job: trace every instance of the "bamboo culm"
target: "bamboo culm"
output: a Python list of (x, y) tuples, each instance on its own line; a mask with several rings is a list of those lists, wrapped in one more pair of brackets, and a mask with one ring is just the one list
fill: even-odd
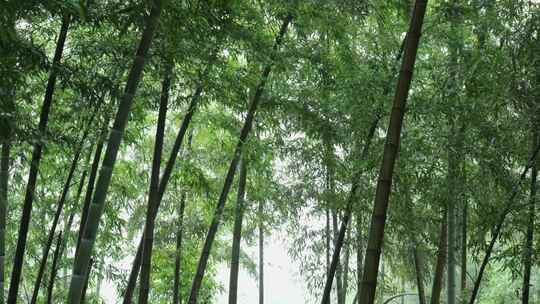
[(92, 269), (94, 265), (94, 260), (95, 259), (91, 258), (86, 272), (84, 282), (84, 286), (82, 292), (81, 300), (80, 303), (83, 304), (85, 303), (86, 295), (90, 279), (90, 274)]
[(426, 301), (424, 287), (423, 264), (423, 258), (420, 251), (419, 250), (418, 245), (414, 244), (412, 250), (413, 258), (415, 269), (417, 287), (419, 302), (419, 304), (426, 304)]
[(259, 304), (264, 304), (264, 235), (263, 216), (264, 208), (263, 201), (259, 201), (259, 208), (258, 212), (259, 218), (259, 225), (258, 229), (259, 238), (258, 242), (259, 248), (259, 284), (258, 288), (259, 296)]
[(145, 224), (142, 252), (141, 271), (138, 304), (147, 304), (150, 286), (150, 279), (151, 261), (155, 220), (154, 214), (157, 208), (160, 167), (162, 155), (166, 118), (168, 104), (172, 70), (172, 63), (169, 63), (165, 69), (164, 79), (162, 85), (162, 89), (159, 107), (159, 111), (155, 139), (149, 190), (147, 212)]
[[(526, 232), (523, 267), (524, 267), (523, 273), (522, 298), (522, 304), (528, 304), (530, 295), (530, 284), (532, 263), (534, 230), (536, 201), (537, 189), (538, 161), (534, 160), (532, 165), (531, 172), (530, 192), (529, 201), (528, 220)], [(539, 139), (538, 130), (535, 128), (532, 135), (532, 145), (533, 149), (538, 145)]]
[(94, 188), (99, 166), (100, 160), (105, 139), (108, 128), (108, 121), (105, 121), (101, 132), (100, 138), (97, 144), (92, 162), (91, 168), (85, 195), (83, 202), (79, 227), (76, 246), (75, 255), (77, 255), (79, 248), (80, 242), (84, 228)]
[(94, 109), (94, 110), (84, 129), (83, 133), (76, 146), (77, 147), (66, 179), (63, 188), (62, 192), (56, 206), (57, 206), (44, 248), (33, 290), (32, 297), (30, 303), (34, 304), (36, 303), (45, 269), (47, 263), (49, 252), (51, 248), (58, 223), (61, 215), (71, 187), (73, 177), (78, 166), (80, 157), (85, 143), (93, 123), (94, 119), (100, 108), (100, 102)]
[(186, 200), (186, 194), (184, 191), (182, 194), (179, 210), (178, 223), (178, 229), (176, 237), (175, 263), (174, 275), (173, 288), (173, 304), (180, 304), (181, 302), (180, 297), (181, 299), (180, 288), (180, 278), (182, 251), (183, 230), (184, 230), (183, 223), (184, 215)]
[(238, 280), (239, 266), (240, 248), (243, 216), (245, 201), (246, 179), (247, 172), (246, 165), (246, 158), (244, 157), (240, 163), (240, 171), (237, 195), (237, 203), (235, 207), (235, 213), (231, 259), (231, 265), (229, 283), (229, 291), (228, 304), (236, 304), (237, 302)]
[[(75, 212), (77, 208), (80, 196), (82, 192), (87, 174), (87, 170), (84, 170), (81, 175), (78, 187), (75, 198), (73, 201), (73, 210), (71, 211), (66, 224), (63, 231), (67, 232), (63, 234), (63, 238), (60, 244), (58, 244), (53, 255), (53, 266), (51, 266), (51, 272), (54, 271), (55, 273), (55, 277), (58, 269), (55, 269), (54, 255), (58, 255), (58, 259), (60, 259), (66, 247), (69, 240), (69, 232), (71, 231), (71, 227), (73, 222)], [(51, 276), (51, 279), (48, 284), (47, 289), (47, 304), (52, 294), (52, 291), (57, 280), (52, 280), (53, 276)], [(60, 231), (60, 235), (63, 233)], [(56, 252), (58, 249), (58, 253)]]
[(446, 259), (447, 231), (447, 221), (446, 208), (444, 208), (442, 214), (441, 225), (441, 229), (439, 241), (436, 261), (433, 281), (430, 302), (432, 304), (439, 304), (443, 283), (443, 277), (444, 271), (446, 264)]
[(35, 189), (44, 142), (42, 136), (45, 135), (54, 93), (59, 65), (61, 60), (68, 31), (71, 20), (71, 16), (68, 15), (63, 18), (60, 31), (57, 42), (52, 65), (47, 84), (43, 104), (41, 110), (38, 127), (37, 129), (39, 138), (34, 142), (30, 166), (28, 181), (27, 183), (19, 228), (17, 243), (15, 252), (7, 301), (8, 304), (16, 304), (18, 297), (18, 292), (22, 271), (25, 249), (30, 222)]
[(142, 75), (147, 53), (152, 41), (162, 9), (161, 4), (161, 0), (153, 0), (151, 10), (137, 50), (136, 55), (129, 73), (125, 89), (113, 124), (104, 158), (97, 181), (92, 201), (89, 208), (88, 217), (85, 223), (78, 251), (74, 262), (67, 303), (72, 304), (78, 304), (80, 303), (86, 279), (85, 274), (87, 271), (94, 245), (105, 201), (110, 184), (113, 170), (120, 145), (137, 88)]
[(378, 180), (373, 211), (371, 219), (370, 230), (364, 265), (364, 269), (362, 282), (362, 286), (359, 297), (359, 302), (365, 304), (374, 304), (377, 282), (378, 271), (387, 213), (388, 202), (390, 194), (395, 161), (397, 157), (406, 103), (412, 78), (424, 17), (427, 5), (427, 0), (417, 0), (415, 5), (405, 43), (403, 60), (400, 71), (388, 128), (381, 167)]
[[(342, 295), (343, 295), (342, 276), (342, 271), (340, 259), (341, 257), (341, 247), (340, 250), (340, 255), (336, 258), (338, 258), (335, 272), (334, 272), (336, 280), (336, 286), (337, 304), (343, 304), (343, 300)], [(338, 240), (339, 231), (336, 211), (332, 210), (332, 221), (334, 248), (336, 248)], [(342, 240), (343, 243), (340, 245), (342, 248), (344, 241), (344, 236)], [(345, 230), (347, 230), (348, 224)]]
[[(367, 137), (359, 157), (362, 161), (366, 159), (368, 154), (370, 145), (376, 129), (381, 118), (382, 108), (377, 109), (373, 120), (368, 130)], [(328, 269), (328, 265), (327, 268), (327, 281), (324, 286), (322, 303), (329, 303), (331, 294), (331, 289), (333, 280), (336, 270)], [(357, 276), (359, 276), (357, 280), (357, 291), (353, 303), (357, 302), (360, 289), (361, 289), (361, 276), (363, 272), (362, 259), (363, 258), (362, 253), (363, 248), (360, 245), (357, 252)], [(352, 205), (355, 199), (359, 180), (362, 174), (362, 170), (358, 170), (353, 177), (347, 203)], [(341, 229), (346, 229), (351, 217), (352, 207), (345, 207), (345, 214), (343, 218), (346, 224), (341, 226), (338, 235), (341, 233)], [(360, 234), (361, 225), (360, 214), (358, 213), (357, 225), (358, 235), (357, 240), (358, 246), (363, 241), (363, 237)], [(405, 37), (398, 52), (397, 53), (395, 59), (397, 62), (401, 58), (406, 40), (406, 37)], [(333, 249), (338, 251), (335, 257), (339, 259), (341, 251), (342, 244), (339, 244), (339, 238), (338, 241), (338, 245)], [(389, 90), (387, 86), (384, 86), (383, 95), (386, 96)], [(329, 253), (327, 251), (327, 265), (329, 257), (328, 258)], [(330, 248), (328, 244), (326, 248)]]
[(54, 253), (53, 254), (53, 259), (51, 267), (50, 279), (48, 283), (46, 302), (47, 304), (51, 304), (52, 302), (52, 298), (54, 287), (54, 281), (55, 281), (58, 268), (57, 266), (59, 257), (61, 255), (62, 237), (62, 231), (60, 231), (57, 237), (57, 241)]
[(277, 50), (280, 45), (287, 30), (288, 26), (292, 19), (292, 15), (288, 14), (285, 18), (282, 24), (274, 45), (271, 61), (264, 69), (259, 82), (253, 96), (238, 142), (233, 155), (217, 205), (205, 240), (194, 278), (192, 285), (188, 302), (190, 304), (196, 304), (199, 291), (201, 286), (210, 252), (220, 222), (224, 207), (236, 170), (237, 165), (241, 156), (243, 146), (251, 129), (257, 108), (259, 104), (275, 58)]
[[(192, 97), (186, 114), (183, 119), (168, 160), (160, 180), (158, 194), (158, 199), (156, 207), (152, 212), (152, 216), (156, 217), (169, 180), (177, 158), (182, 145), (182, 143), (192, 118), (194, 114), (203, 89), (199, 84)], [(124, 292), (123, 303), (127, 304), (131, 303), (132, 298), (142, 261), (142, 247), (144, 236), (144, 234), (140, 240), (136, 255), (131, 268), (127, 286)]]
[(0, 163), (0, 304), (4, 304), (4, 289), (5, 253), (5, 240), (6, 214), (8, 202), (8, 196), (7, 198), (8, 188), (9, 170), (10, 148), (10, 143), (8, 138), (2, 144), (1, 156)]
[[(362, 174), (362, 170), (357, 170), (352, 179), (351, 188), (347, 199), (347, 203), (341, 225), (336, 237), (335, 246), (330, 265), (327, 275), (321, 303), (324, 304), (329, 304), (330, 300), (331, 290), (334, 276), (337, 270), (338, 265), (345, 236), (345, 233), (349, 224), (352, 211), (352, 206), (357, 196), (360, 178)], [(375, 132), (380, 120), (381, 116), (377, 113), (374, 118), (368, 131), (364, 145), (360, 154), (360, 159), (365, 160), (368, 155), (369, 151)]]
[(518, 193), (521, 185), (527, 174), (533, 165), (536, 159), (540, 149), (540, 145), (538, 145), (533, 151), (527, 163), (520, 176), (518, 182), (514, 186), (512, 191), (509, 197), (505, 208), (501, 214), (496, 225), (493, 230), (491, 239), (480, 267), (478, 273), (476, 280), (475, 280), (469, 301), (469, 304), (474, 304), (476, 300), (485, 269), (489, 261), (495, 245), (497, 241), (507, 215), (513, 210), (514, 206), (514, 200)]

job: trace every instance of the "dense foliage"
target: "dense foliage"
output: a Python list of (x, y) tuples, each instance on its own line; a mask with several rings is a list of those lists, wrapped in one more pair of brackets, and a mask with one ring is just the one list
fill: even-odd
[[(330, 303), (356, 303), (361, 289), (369, 285), (369, 273), (375, 274), (377, 304), (404, 293), (408, 303), (540, 303), (540, 225), (535, 198), (540, 123), (540, 2), (529, 0), (433, 0), (428, 3), (417, 53), (414, 48), (414, 22), (424, 1), (403, 0), (321, 1), (200, 1), (176, 0), (116, 1), (6, 1), (0, 2), (0, 142), (2, 149), (0, 180), (0, 234), (1, 303), (102, 303), (103, 289), (114, 286), (119, 303), (214, 303), (219, 293), (243, 288), (237, 285), (223, 286), (216, 278), (218, 264), (240, 265), (262, 284), (260, 261), (250, 259), (244, 247), (264, 249), (264, 238), (276, 231), (286, 232), (290, 254), (297, 262), (310, 297), (305, 303), (320, 303), (329, 272), (333, 281)], [(412, 53), (414, 71), (411, 86), (405, 90), (403, 125), (399, 124), (397, 159), (389, 180), (382, 180), (392, 143), (392, 124), (406, 63)], [(391, 182), (391, 195), (383, 218), (373, 211), (384, 183)], [(334, 250), (342, 247), (335, 275), (329, 270)], [(379, 247), (374, 241), (381, 219), (385, 242)], [(129, 272), (140, 270), (129, 300)], [(245, 190), (238, 172), (245, 165)], [(339, 232), (342, 222), (347, 229), (340, 242)], [(376, 268), (369, 258), (381, 255)], [(240, 243), (239, 252), (233, 250), (235, 240)]]

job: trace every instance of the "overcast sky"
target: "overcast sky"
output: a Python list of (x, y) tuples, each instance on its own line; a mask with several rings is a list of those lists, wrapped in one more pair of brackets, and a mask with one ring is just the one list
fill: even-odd
[[(307, 299), (306, 288), (299, 275), (297, 275), (298, 265), (291, 260), (287, 254), (287, 245), (282, 241), (286, 239), (275, 234), (267, 238), (265, 244), (264, 253), (265, 259), (264, 266), (265, 304), (273, 304), (306, 303), (305, 299)], [(254, 304), (258, 303), (258, 284), (257, 279), (248, 274), (245, 270), (241, 269), (239, 275), (238, 304)], [(218, 269), (217, 279), (225, 288), (225, 292), (217, 297), (217, 304), (228, 304), (228, 298), (229, 265), (223, 263)], [(258, 263), (258, 247), (256, 247), (246, 249), (252, 260)]]

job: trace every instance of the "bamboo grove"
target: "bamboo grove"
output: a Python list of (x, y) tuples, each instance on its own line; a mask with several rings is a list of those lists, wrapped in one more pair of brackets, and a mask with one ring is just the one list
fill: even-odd
[[(411, 304), (540, 303), (540, 222), (537, 215), (538, 162), (540, 146), (540, 1), (526, 0), (193, 1), (189, 0), (102, 1), (5, 1), (1, 2), (0, 67), (0, 303), (142, 303), (243, 303), (242, 293), (252, 292), (260, 303), (277, 303), (272, 291), (272, 272), (264, 266), (277, 262), (264, 248), (280, 237), (304, 290), (306, 303)], [(247, 271), (258, 290), (247, 290), (238, 274)], [(292, 303), (284, 294), (280, 303)]]

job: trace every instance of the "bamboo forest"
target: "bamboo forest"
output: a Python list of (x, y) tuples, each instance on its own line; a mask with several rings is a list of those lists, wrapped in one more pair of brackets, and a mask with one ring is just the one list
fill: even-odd
[(540, 161), (540, 9), (539, 0), (125, 0), (1, 0), (0, 5), (0, 304), (30, 303), (149, 304), (540, 304), (540, 198), (537, 179)]

